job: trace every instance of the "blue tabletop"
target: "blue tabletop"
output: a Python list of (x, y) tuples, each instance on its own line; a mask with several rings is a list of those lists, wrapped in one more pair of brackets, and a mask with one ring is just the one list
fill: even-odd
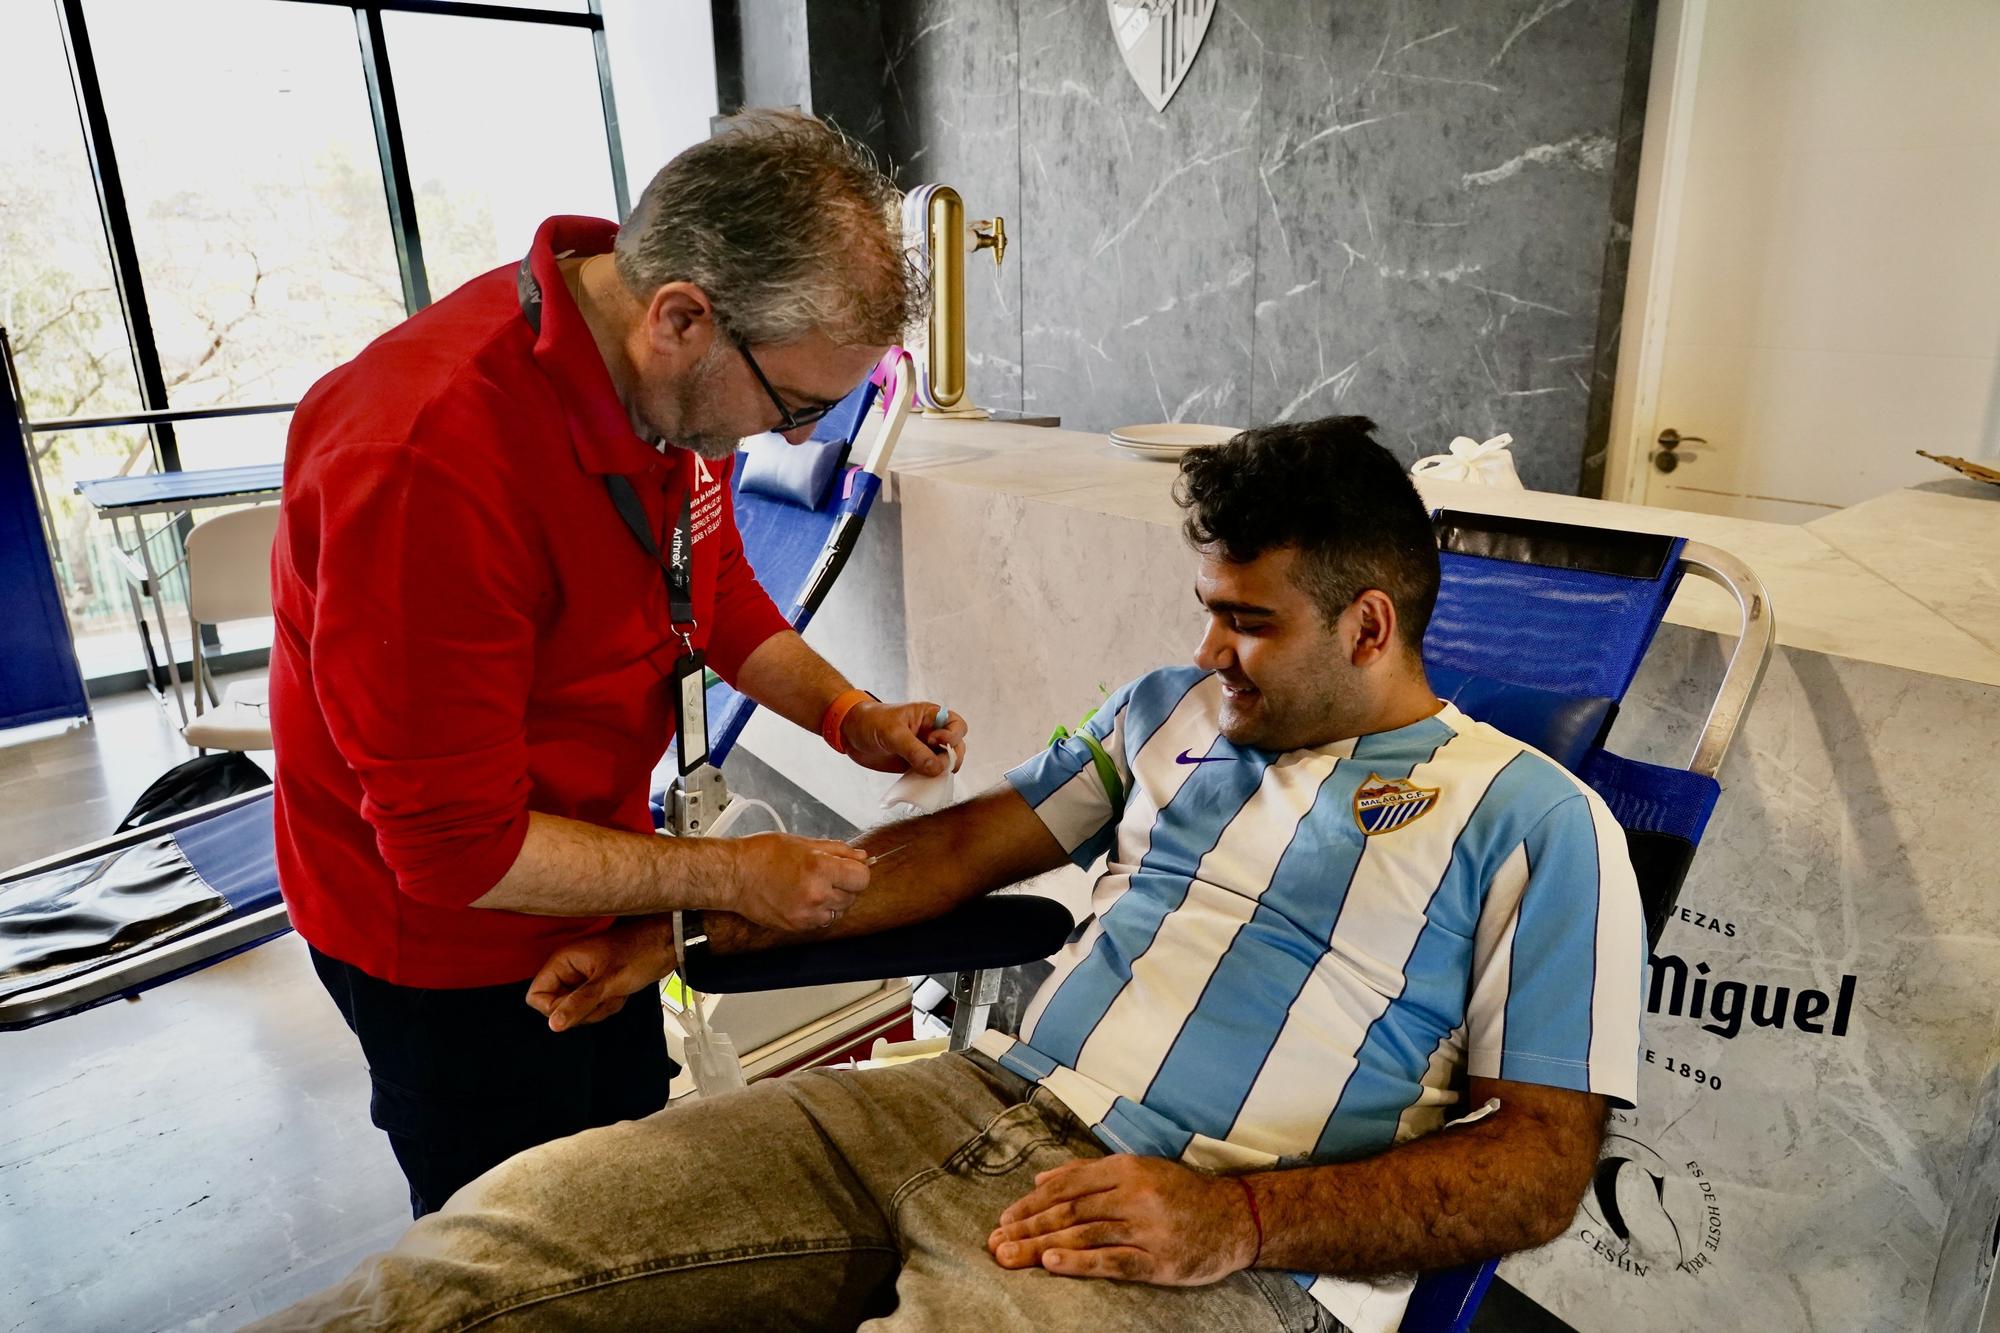
[(148, 506), (184, 504), (190, 507), (220, 502), (234, 497), (276, 493), (282, 489), (283, 464), (182, 471), (148, 475), (78, 481), (74, 488), (99, 512)]

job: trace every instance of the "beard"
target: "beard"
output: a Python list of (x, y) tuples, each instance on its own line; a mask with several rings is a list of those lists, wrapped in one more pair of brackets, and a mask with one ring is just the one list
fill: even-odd
[(1326, 743), (1328, 738), (1356, 734), (1349, 728), (1354, 718), (1365, 715), (1365, 701), (1358, 683), (1337, 672), (1318, 671), (1292, 676), (1281, 674), (1267, 681), (1252, 681), (1237, 673), (1224, 673), (1224, 684), (1249, 687), (1255, 692), (1246, 698), (1225, 698), (1220, 711), (1221, 732), (1232, 744), (1277, 753)]
[(670, 391), (674, 419), (670, 428), (662, 428), (652, 420), (645, 423), (652, 436), (674, 447), (685, 449), (708, 461), (723, 461), (733, 456), (740, 444), (740, 436), (705, 428), (702, 407), (720, 370), (722, 347), (718, 344), (712, 346), (688, 376)]
[(741, 442), (738, 438), (696, 434), (666, 441), (670, 446), (689, 450), (706, 461), (721, 461), (729, 459), (738, 449)]

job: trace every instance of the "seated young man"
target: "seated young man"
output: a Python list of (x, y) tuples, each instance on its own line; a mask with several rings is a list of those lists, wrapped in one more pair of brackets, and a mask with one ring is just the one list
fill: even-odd
[[(1644, 929), (1622, 833), (1596, 794), (1544, 756), (1439, 702), (1427, 686), (1418, 650), (1439, 584), (1437, 551), (1421, 501), (1363, 418), (1264, 427), (1184, 457), (1180, 487), (1207, 626), (1191, 667), (1161, 669), (1117, 690), (1086, 726), (972, 801), (868, 835), (871, 850), (898, 848), (827, 936), (915, 921), (1060, 865), (1107, 859), (1090, 910), (1027, 1011), (1018, 1039), (988, 1031), (970, 1052), (876, 1071), (810, 1071), (548, 1144), (494, 1168), (337, 1287), (271, 1320), (268, 1328), (809, 1328), (1394, 1329), (1413, 1273), (1545, 1243), (1567, 1226), (1596, 1161), (1607, 1099), (1628, 1105), (1635, 1091)], [(552, 957), (529, 996), (557, 1028), (600, 1018), (674, 966), (670, 924), (641, 919)], [(710, 913), (699, 925), (718, 951), (797, 940)]]

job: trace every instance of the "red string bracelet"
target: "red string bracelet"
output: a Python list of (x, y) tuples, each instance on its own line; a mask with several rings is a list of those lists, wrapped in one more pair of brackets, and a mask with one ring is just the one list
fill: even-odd
[(1253, 1192), (1244, 1176), (1233, 1177), (1242, 1189), (1256, 1234), (1256, 1248), (1248, 1267), (1254, 1268), (1260, 1258), (1264, 1237), (1261, 1219)]

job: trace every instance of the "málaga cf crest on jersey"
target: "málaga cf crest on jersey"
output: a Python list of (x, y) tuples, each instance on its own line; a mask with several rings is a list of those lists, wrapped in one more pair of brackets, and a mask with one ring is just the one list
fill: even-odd
[(1433, 808), (1441, 789), (1417, 787), (1406, 779), (1386, 779), (1372, 773), (1370, 777), (1359, 789), (1353, 799), (1356, 822), (1364, 834), (1371, 836), (1392, 831), (1418, 819)]

